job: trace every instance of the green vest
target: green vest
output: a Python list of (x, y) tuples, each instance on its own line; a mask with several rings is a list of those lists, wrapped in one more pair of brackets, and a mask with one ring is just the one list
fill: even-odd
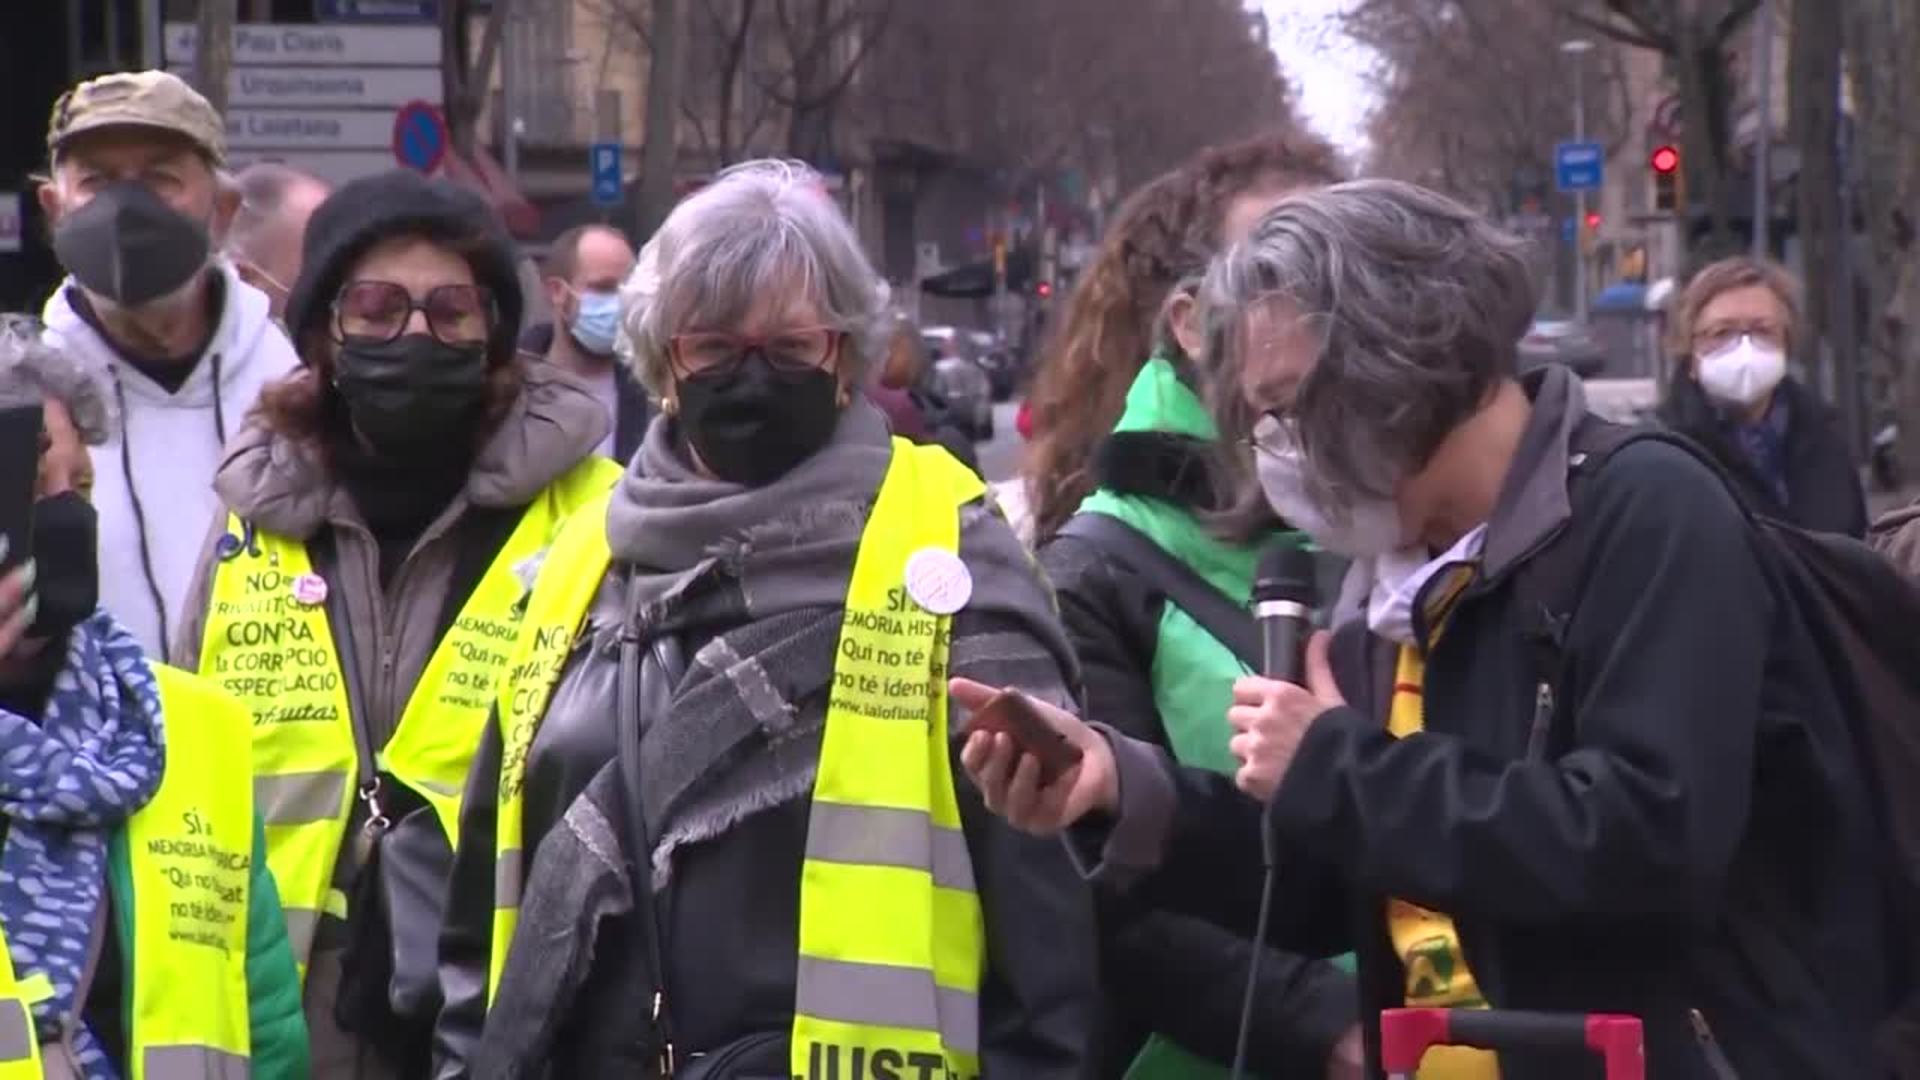
[[(1174, 755), (1182, 764), (1233, 774), (1240, 764), (1227, 748), (1231, 732), (1225, 720), (1235, 679), (1250, 672), (1231, 651), (1182, 609), (1168, 602), (1161, 612), (1150, 675), (1155, 705)], [(1159, 499), (1119, 494), (1103, 488), (1090, 495), (1078, 509), (1112, 516), (1140, 531), (1229, 598), (1246, 603), (1263, 545), (1232, 544), (1217, 538), (1191, 511)], [(1125, 411), (1114, 432), (1158, 432), (1213, 440), (1218, 431), (1198, 395), (1180, 379), (1171, 362), (1157, 355), (1146, 364), (1128, 392)], [(1227, 1080), (1229, 1070), (1194, 1055), (1163, 1035), (1153, 1035), (1126, 1075), (1127, 1080)]]

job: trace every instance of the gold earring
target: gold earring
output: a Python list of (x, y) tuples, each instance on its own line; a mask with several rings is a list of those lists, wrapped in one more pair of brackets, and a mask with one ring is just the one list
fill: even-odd
[(851, 394), (850, 389), (843, 384), (839, 389), (836, 396), (837, 405), (843, 409), (851, 403)]
[(678, 409), (677, 399), (670, 397), (663, 400), (662, 405), (662, 410), (664, 414), (670, 417), (677, 415)]

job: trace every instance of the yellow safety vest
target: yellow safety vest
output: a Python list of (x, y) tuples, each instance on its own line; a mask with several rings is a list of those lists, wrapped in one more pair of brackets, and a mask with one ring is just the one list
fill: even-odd
[[(863, 534), (851, 578), (811, 810), (800, 892), (800, 926), (791, 1068), (805, 1080), (929, 1070), (931, 1074), (972, 1079), (980, 1074), (978, 994), (985, 954), (984, 924), (952, 782), (948, 737), (946, 677), (950, 617), (921, 609), (906, 586), (908, 561), (921, 552), (957, 552), (959, 507), (983, 494), (983, 482), (944, 451), (895, 439), (892, 460)], [(513, 936), (522, 886), (524, 769), (532, 738), (609, 561), (603, 513), (584, 510), (557, 539), (534, 590), (497, 708), (503, 743), (496, 839), (496, 895), (488, 999), (495, 995)]]
[[(132, 886), (132, 953), (126, 965), (132, 979), (128, 1058), (132, 1080), (174, 1080), (245, 1076), (249, 1071), (251, 1030), (246, 969), (254, 823), (248, 759), (235, 751), (244, 746), (251, 720), (243, 706), (205, 680), (176, 669), (153, 664), (161, 700), (166, 763), (162, 782), (151, 800), (128, 820), (125, 834)], [(43, 1073), (30, 1007), (53, 993), (44, 973), (18, 979), (8, 950), (0, 940), (0, 1080), (40, 1080)]]
[[(622, 472), (613, 462), (595, 456), (582, 462), (547, 488), (527, 509), (432, 654), (388, 743), (361, 763), (347, 689), (321, 589), (304, 543), (257, 533), (215, 569), (199, 667), (252, 709), (255, 784), (266, 829), (269, 865), (277, 881), (301, 978), (322, 913), (347, 918), (346, 898), (332, 880), (349, 821), (360, 766), (404, 784), (431, 806), (450, 843), (457, 844), (461, 794), (495, 694), (494, 681), (508, 660), (526, 593), (518, 570), (546, 548), (573, 510), (609, 490)], [(236, 518), (228, 524), (233, 534), (248, 535)], [(371, 799), (376, 786), (359, 793)]]

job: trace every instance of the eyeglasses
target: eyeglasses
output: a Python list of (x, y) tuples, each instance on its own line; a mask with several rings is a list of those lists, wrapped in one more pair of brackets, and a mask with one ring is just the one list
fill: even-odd
[(802, 373), (825, 366), (844, 333), (828, 326), (784, 330), (764, 337), (750, 337), (725, 333), (698, 332), (674, 335), (669, 339), (670, 355), (675, 372), (682, 377), (711, 374), (729, 377), (736, 372), (751, 354), (760, 354), (777, 372)]
[(490, 291), (476, 285), (453, 284), (434, 287), (423, 300), (416, 300), (406, 287), (392, 282), (362, 280), (349, 283), (338, 293), (333, 305), (336, 340), (393, 341), (405, 333), (415, 310), (424, 314), (431, 334), (446, 345), (471, 345), (487, 343), (495, 324), (495, 311)]
[(1703, 355), (1719, 351), (1744, 336), (1750, 337), (1757, 343), (1777, 349), (1784, 349), (1786, 345), (1786, 329), (1779, 324), (1771, 321), (1758, 320), (1749, 322), (1730, 322), (1710, 324), (1699, 329), (1694, 336), (1695, 352)]

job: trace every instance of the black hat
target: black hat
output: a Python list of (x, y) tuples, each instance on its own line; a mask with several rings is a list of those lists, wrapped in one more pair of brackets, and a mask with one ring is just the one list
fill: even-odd
[(444, 180), (431, 180), (412, 170), (397, 169), (355, 180), (339, 188), (316, 209), (305, 232), (302, 273), (290, 288), (285, 314), (286, 325), (296, 344), (330, 318), (330, 306), (352, 263), (378, 242), (396, 236), (417, 236), (466, 246), (478, 240), (480, 251), (471, 256), (477, 281), (491, 292), (500, 316), (489, 347), (491, 357), (511, 356), (523, 316), (524, 303), (513, 242), (495, 210), (478, 195)]

